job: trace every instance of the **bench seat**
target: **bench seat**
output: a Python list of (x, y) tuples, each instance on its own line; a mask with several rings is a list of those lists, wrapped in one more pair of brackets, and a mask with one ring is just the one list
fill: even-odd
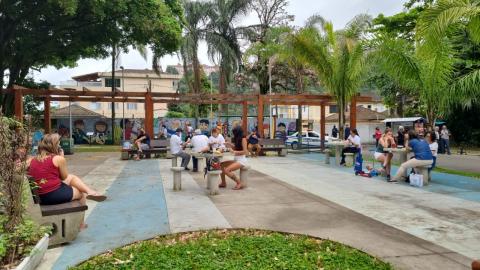
[(85, 211), (89, 208), (87, 205), (83, 205), (77, 200), (75, 201), (69, 202), (61, 204), (55, 205), (40, 205), (41, 212), (43, 217), (57, 215), (72, 213), (78, 212)]
[(265, 152), (273, 151), (278, 153), (279, 156), (286, 156), (287, 154), (287, 150), (284, 141), (281, 139), (259, 139), (259, 144), (261, 147), (260, 155), (265, 155)]
[[(151, 140), (150, 145), (150, 149), (148, 149), (142, 150), (143, 154), (146, 158), (151, 158), (152, 154), (156, 155), (161, 154), (167, 154), (169, 150), (169, 140)], [(138, 153), (138, 150), (132, 149), (122, 149), (122, 158), (123, 160), (127, 160)]]

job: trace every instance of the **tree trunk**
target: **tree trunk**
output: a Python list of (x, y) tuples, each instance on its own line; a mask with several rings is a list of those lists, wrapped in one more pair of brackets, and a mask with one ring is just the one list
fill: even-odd
[(339, 133), (339, 137), (342, 141), (344, 139), (344, 135), (345, 115), (345, 105), (343, 102), (343, 100), (339, 100), (337, 107), (338, 107), (338, 117)]
[[(227, 76), (225, 68), (224, 69), (223, 65), (220, 65), (220, 69), (219, 86), (219, 90), (220, 94), (226, 94), (227, 92)], [(228, 113), (228, 104), (222, 104), (221, 103), (220, 108), (221, 115), (226, 116)]]
[[(299, 121), (297, 129), (299, 133), (298, 139), (298, 143), (299, 149), (302, 148), (303, 138), (302, 140), (303, 126), (303, 113), (302, 106), (298, 104), (297, 110), (298, 108), (298, 119)], [(295, 68), (297, 94), (302, 94), (304, 90), (303, 85), (303, 80), (301, 72), (298, 68)]]
[[(115, 67), (116, 51), (116, 47), (114, 44), (112, 47), (112, 72), (111, 76), (112, 82), (112, 88), (111, 86), (112, 96), (115, 92), (116, 85), (115, 82)], [(111, 102), (111, 134), (112, 140), (113, 142), (115, 127), (115, 102)], [(153, 136), (153, 134), (150, 134), (150, 136)], [(69, 129), (72, 130), (72, 128)]]
[(193, 83), (194, 93), (196, 94), (200, 93), (201, 87), (201, 83), (200, 64), (198, 59), (198, 55), (197, 48), (194, 48), (192, 57), (192, 61), (194, 77), (194, 85)]

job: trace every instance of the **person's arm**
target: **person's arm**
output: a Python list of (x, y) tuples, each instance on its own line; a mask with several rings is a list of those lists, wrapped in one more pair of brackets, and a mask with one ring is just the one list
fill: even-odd
[(52, 161), (53, 161), (54, 165), (59, 169), (60, 175), (61, 180), (65, 180), (68, 176), (68, 173), (66, 159), (62, 156), (57, 155), (57, 156), (54, 157)]
[(146, 136), (141, 136), (139, 139), (138, 137), (136, 141), (135, 139), (135, 143), (140, 142), (142, 142), (145, 138), (146, 140)]

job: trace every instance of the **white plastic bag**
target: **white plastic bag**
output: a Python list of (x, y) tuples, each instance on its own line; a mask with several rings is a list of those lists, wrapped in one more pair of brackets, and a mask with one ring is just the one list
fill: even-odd
[(419, 187), (423, 187), (423, 175), (419, 174), (412, 173), (409, 177), (411, 187), (412, 186)]

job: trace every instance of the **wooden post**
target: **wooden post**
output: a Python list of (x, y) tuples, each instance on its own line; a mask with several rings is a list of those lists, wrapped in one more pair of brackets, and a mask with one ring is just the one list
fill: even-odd
[(326, 134), (325, 126), (326, 122), (325, 124), (325, 105), (326, 104), (322, 103), (320, 113), (321, 113), (320, 120), (320, 128), (321, 146), (322, 152), (325, 148), (325, 132)]
[(51, 133), (51, 126), (50, 109), (50, 100), (51, 100), (50, 96), (46, 96), (44, 100), (44, 133), (47, 134)]
[(145, 96), (145, 130), (147, 134), (153, 138), (154, 136), (153, 131), (154, 133), (153, 126), (153, 120), (154, 122), (153, 112), (154, 108), (153, 107), (153, 102), (152, 97), (150, 92), (147, 92)]
[(264, 134), (263, 115), (264, 107), (263, 100), (263, 96), (260, 94), (259, 93), (258, 100), (257, 115), (257, 119), (258, 133), (259, 133), (261, 138), (264, 138)]
[(351, 129), (355, 129), (356, 127), (357, 113), (356, 109), (357, 109), (356, 101), (356, 97), (352, 97), (351, 103), (350, 106), (350, 127)]
[(243, 101), (242, 121), (242, 129), (244, 130), (245, 134), (248, 134), (248, 103), (247, 101)]
[(271, 139), (275, 138), (275, 135), (277, 123), (277, 115), (273, 115), (275, 116), (272, 116), (273, 120), (272, 127), (270, 127), (271, 131)]
[(14, 107), (15, 117), (18, 121), (22, 122), (23, 120), (23, 94), (22, 90), (18, 89), (15, 89), (14, 94)]

